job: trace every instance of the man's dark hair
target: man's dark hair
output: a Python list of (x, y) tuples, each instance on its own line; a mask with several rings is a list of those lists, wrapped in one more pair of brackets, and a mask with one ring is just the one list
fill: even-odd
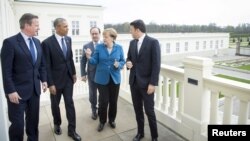
[(61, 23), (64, 21), (66, 21), (66, 19), (62, 18), (56, 18), (54, 21), (53, 26), (54, 24), (54, 28), (55, 28)]
[(130, 23), (130, 26), (132, 26), (136, 29), (139, 29), (141, 32), (146, 33), (146, 27), (144, 22), (142, 22), (144, 21), (139, 19), (137, 20), (136, 20)]
[(90, 34), (92, 30), (93, 29), (95, 28), (98, 29), (99, 33), (101, 33), (101, 31), (99, 27), (95, 26), (90, 28)]
[(38, 16), (34, 15), (30, 13), (26, 13), (24, 14), (23, 14), (19, 21), (20, 27), (20, 29), (24, 29), (25, 24), (31, 25), (32, 24), (32, 20), (34, 19), (38, 19)]

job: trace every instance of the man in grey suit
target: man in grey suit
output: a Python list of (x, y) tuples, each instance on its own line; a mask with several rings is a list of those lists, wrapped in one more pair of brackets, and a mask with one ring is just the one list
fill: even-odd
[[(90, 34), (92, 39), (93, 40), (89, 42), (83, 46), (83, 55), (81, 59), (81, 71), (82, 81), (86, 82), (88, 79), (89, 91), (89, 100), (91, 104), (92, 114), (92, 119), (95, 120), (97, 119), (97, 86), (95, 82), (94, 81), (95, 73), (96, 69), (96, 65), (90, 65), (92, 64), (88, 63), (88, 59), (86, 58), (85, 51), (88, 47), (92, 52), (93, 55), (95, 48), (95, 47), (99, 42), (100, 44), (100, 34), (101, 32), (99, 28), (97, 27), (92, 27), (90, 30)], [(87, 66), (87, 70), (86, 68)]]
[(140, 139), (144, 137), (144, 121), (143, 104), (144, 106), (145, 112), (148, 118), (149, 125), (152, 139), (152, 141), (157, 141), (158, 136), (156, 116), (154, 110), (154, 96), (155, 88), (158, 84), (160, 68), (161, 59), (160, 48), (158, 40), (154, 38), (150, 37), (146, 34), (146, 28), (144, 22), (141, 20), (136, 20), (130, 23), (130, 32), (134, 39), (130, 43), (128, 52), (126, 65), (128, 69), (130, 69), (129, 83), (132, 96), (132, 100), (136, 117), (137, 124), (138, 128), (137, 135), (133, 139), (133, 141), (140, 141)]

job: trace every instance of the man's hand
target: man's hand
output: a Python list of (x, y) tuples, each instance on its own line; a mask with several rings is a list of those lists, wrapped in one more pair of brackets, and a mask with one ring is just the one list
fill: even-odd
[(8, 94), (8, 95), (10, 102), (17, 104), (19, 104), (19, 100), (22, 99), (18, 94), (17, 92), (15, 92)]
[(87, 76), (85, 75), (86, 76), (82, 76), (81, 79), (82, 81), (86, 82), (87, 80)]
[(150, 84), (148, 85), (147, 94), (149, 95), (153, 94), (155, 91), (155, 86)]
[(129, 69), (130, 69), (134, 66), (133, 65), (131, 61), (127, 61), (126, 63), (126, 67)]
[(48, 87), (47, 82), (43, 82), (42, 84), (42, 88), (43, 92), (46, 92), (47, 88)]
[(75, 83), (77, 79), (76, 75), (71, 76), (73, 77), (73, 83)]
[(49, 87), (49, 90), (52, 95), (56, 95), (56, 89), (55, 85), (53, 85)]

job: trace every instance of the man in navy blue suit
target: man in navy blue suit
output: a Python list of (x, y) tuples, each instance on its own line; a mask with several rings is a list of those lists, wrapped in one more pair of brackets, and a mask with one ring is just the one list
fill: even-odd
[[(47, 84), (46, 79), (47, 79), (46, 68), (45, 63), (43, 57), (42, 49), (40, 45), (40, 41), (34, 37), (38, 34), (39, 26), (38, 16), (29, 13), (25, 13), (19, 20), (21, 32), (15, 35), (4, 40), (1, 52), (1, 56), (2, 70), (4, 90), (6, 95), (8, 107), (8, 114), (11, 124), (9, 128), (9, 141), (23, 141), (24, 131), (24, 123), (25, 123), (27, 137), (28, 137), (27, 141), (38, 141), (38, 137), (39, 131), (38, 132), (39, 116), (39, 108), (41, 89), (41, 85), (44, 92), (45, 92), (47, 88)], [(24, 114), (26, 117), (24, 122)]]
[[(94, 81), (95, 74), (96, 70), (96, 65), (91, 65), (93, 64), (88, 63), (88, 60), (85, 54), (85, 50), (89, 48), (92, 52), (92, 54), (91, 54), (92, 56), (95, 50), (96, 45), (100, 43), (100, 38), (101, 30), (97, 27), (92, 27), (90, 30), (91, 38), (92, 36), (92, 41), (89, 42), (83, 46), (83, 51), (81, 61), (81, 71), (82, 81), (86, 82), (86, 80), (88, 80), (89, 92), (89, 100), (91, 104), (92, 114), (92, 119), (95, 120), (97, 119), (97, 85)], [(87, 70), (86, 68), (87, 66)]]
[(68, 24), (65, 18), (57, 18), (54, 22), (54, 27), (56, 31), (55, 34), (49, 37), (42, 42), (42, 45), (44, 52), (46, 60), (48, 77), (48, 84), (50, 93), (51, 105), (52, 112), (54, 125), (54, 133), (58, 135), (62, 134), (61, 128), (60, 126), (62, 122), (59, 105), (62, 95), (64, 99), (66, 111), (66, 115), (68, 120), (68, 136), (72, 137), (76, 141), (80, 141), (81, 137), (75, 132), (76, 126), (76, 116), (73, 98), (73, 86), (76, 81), (76, 74), (75, 67), (73, 59), (72, 47), (72, 43), (71, 38), (67, 36), (68, 30)]
[(152, 139), (152, 141), (157, 141), (158, 135), (157, 126), (157, 122), (154, 110), (154, 96), (155, 88), (158, 84), (160, 68), (161, 59), (160, 48), (158, 40), (153, 38), (146, 35), (146, 28), (144, 22), (141, 20), (136, 20), (130, 23), (130, 32), (134, 40), (131, 41), (129, 47), (126, 64), (127, 68), (130, 69), (129, 83), (132, 96), (132, 100), (136, 117), (137, 124), (138, 128), (137, 135), (133, 139), (133, 141), (140, 141), (140, 139), (144, 137), (144, 119), (143, 104), (144, 106), (145, 112), (148, 118), (149, 125)]

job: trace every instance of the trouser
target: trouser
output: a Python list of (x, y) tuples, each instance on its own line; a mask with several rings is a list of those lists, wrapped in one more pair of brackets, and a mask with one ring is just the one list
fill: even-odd
[(96, 113), (97, 111), (97, 85), (92, 79), (91, 81), (88, 77), (89, 92), (89, 100), (91, 105), (92, 113)]
[(53, 119), (55, 125), (61, 125), (62, 120), (61, 119), (60, 108), (59, 104), (60, 104), (61, 97), (63, 94), (65, 105), (66, 111), (66, 115), (68, 122), (68, 132), (75, 132), (76, 126), (76, 121), (75, 110), (73, 98), (73, 83), (71, 79), (69, 77), (68, 81), (66, 81), (65, 87), (64, 87), (61, 89), (56, 89), (57, 92), (56, 95), (50, 94), (51, 102), (51, 107), (52, 111)]
[(116, 117), (117, 111), (117, 103), (118, 99), (119, 91), (120, 84), (114, 84), (114, 83), (111, 77), (110, 80), (110, 82), (106, 85), (101, 85), (99, 84), (97, 85), (99, 93), (99, 107), (98, 112), (100, 123), (106, 123), (107, 119), (107, 111), (108, 109), (108, 114), (109, 122), (114, 122)]
[(7, 98), (8, 110), (8, 114), (11, 124), (9, 128), (9, 140), (12, 141), (23, 141), (24, 133), (24, 113), (25, 115), (25, 126), (26, 130), (27, 138), (28, 141), (38, 141), (39, 131), (38, 132), (39, 118), (40, 100), (40, 96), (39, 96), (34, 93), (33, 94), (28, 100), (25, 100), (19, 99), (19, 104), (15, 104), (9, 101), (9, 98)]
[(138, 134), (144, 134), (144, 119), (143, 104), (144, 106), (145, 112), (147, 116), (149, 124), (151, 134), (152, 138), (157, 138), (158, 136), (157, 126), (157, 122), (155, 113), (154, 108), (154, 94), (148, 95), (147, 92), (147, 88), (141, 88), (137, 85), (136, 81), (133, 86), (132, 84), (130, 87), (132, 96), (132, 100), (136, 117), (137, 124), (138, 128)]

